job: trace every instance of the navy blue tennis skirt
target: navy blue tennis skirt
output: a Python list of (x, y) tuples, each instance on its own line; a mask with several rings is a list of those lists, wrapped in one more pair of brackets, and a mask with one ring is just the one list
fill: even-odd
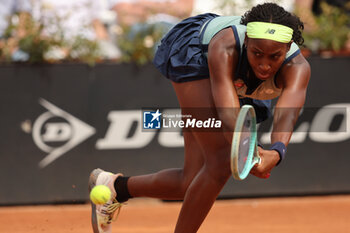
[(200, 34), (201, 29), (204, 23), (218, 16), (217, 14), (207, 13), (188, 18), (173, 27), (163, 38), (156, 52), (153, 62), (157, 69), (167, 78), (175, 82), (183, 82), (209, 78), (209, 70), (206, 57), (203, 53), (201, 41), (202, 38)]

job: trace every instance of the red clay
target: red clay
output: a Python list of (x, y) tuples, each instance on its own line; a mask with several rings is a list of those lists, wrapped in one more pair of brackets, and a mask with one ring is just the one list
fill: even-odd
[[(350, 196), (326, 196), (320, 197), (269, 198), (257, 199), (244, 199), (217, 201), (200, 230), (199, 233), (284, 233), (350, 233)], [(87, 233), (92, 232), (90, 225), (90, 205), (61, 205), (63, 206), (0, 207), (0, 233), (67, 233), (71, 232), (78, 233)], [(175, 225), (177, 216), (182, 203), (166, 203), (154, 200), (144, 199), (135, 199), (123, 208), (117, 222), (113, 223), (113, 232), (124, 233), (172, 233)]]

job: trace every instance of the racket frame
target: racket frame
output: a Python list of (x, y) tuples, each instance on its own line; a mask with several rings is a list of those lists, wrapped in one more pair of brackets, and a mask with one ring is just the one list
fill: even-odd
[[(234, 179), (239, 180), (243, 180), (248, 176), (250, 171), (256, 164), (261, 162), (261, 159), (258, 154), (257, 143), (257, 136), (256, 115), (253, 106), (249, 105), (243, 105), (239, 113), (237, 118), (231, 146), (231, 169)], [(246, 162), (243, 169), (240, 174), (238, 167), (239, 149), (240, 141), (242, 135), (242, 131), (244, 124), (245, 118), (248, 113), (250, 113), (252, 119), (250, 131), (250, 141), (249, 150)]]

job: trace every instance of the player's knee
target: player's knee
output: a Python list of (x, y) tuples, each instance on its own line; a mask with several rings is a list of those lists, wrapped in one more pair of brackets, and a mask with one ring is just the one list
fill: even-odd
[(182, 176), (182, 181), (181, 183), (179, 193), (180, 191), (180, 196), (184, 197), (186, 193), (188, 188), (192, 182), (194, 178), (197, 174), (198, 173), (187, 173), (183, 171)]
[(208, 170), (210, 175), (219, 183), (225, 183), (231, 174), (230, 168), (225, 165), (225, 167), (210, 167)]
[(172, 193), (177, 197), (175, 198), (183, 199), (187, 191), (187, 190), (193, 179), (196, 174), (191, 173), (187, 173), (183, 170), (185, 169), (178, 169), (177, 171), (176, 169), (177, 176), (181, 179), (179, 179), (180, 181), (176, 189), (172, 191), (174, 192)]
[(231, 175), (230, 163), (230, 159), (229, 154), (225, 153), (219, 153), (215, 155), (214, 155), (209, 159), (207, 160), (205, 165), (207, 170), (212, 177), (219, 182), (226, 182), (228, 177)]

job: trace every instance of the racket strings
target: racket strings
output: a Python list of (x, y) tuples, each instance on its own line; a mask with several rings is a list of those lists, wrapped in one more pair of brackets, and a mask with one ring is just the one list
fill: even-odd
[(253, 106), (248, 105), (244, 105), (241, 109), (237, 119), (235, 128), (231, 150), (231, 169), (233, 173), (234, 178), (239, 180), (243, 180), (248, 176), (249, 172), (256, 162), (255, 157), (257, 134), (256, 129), (256, 117)]

